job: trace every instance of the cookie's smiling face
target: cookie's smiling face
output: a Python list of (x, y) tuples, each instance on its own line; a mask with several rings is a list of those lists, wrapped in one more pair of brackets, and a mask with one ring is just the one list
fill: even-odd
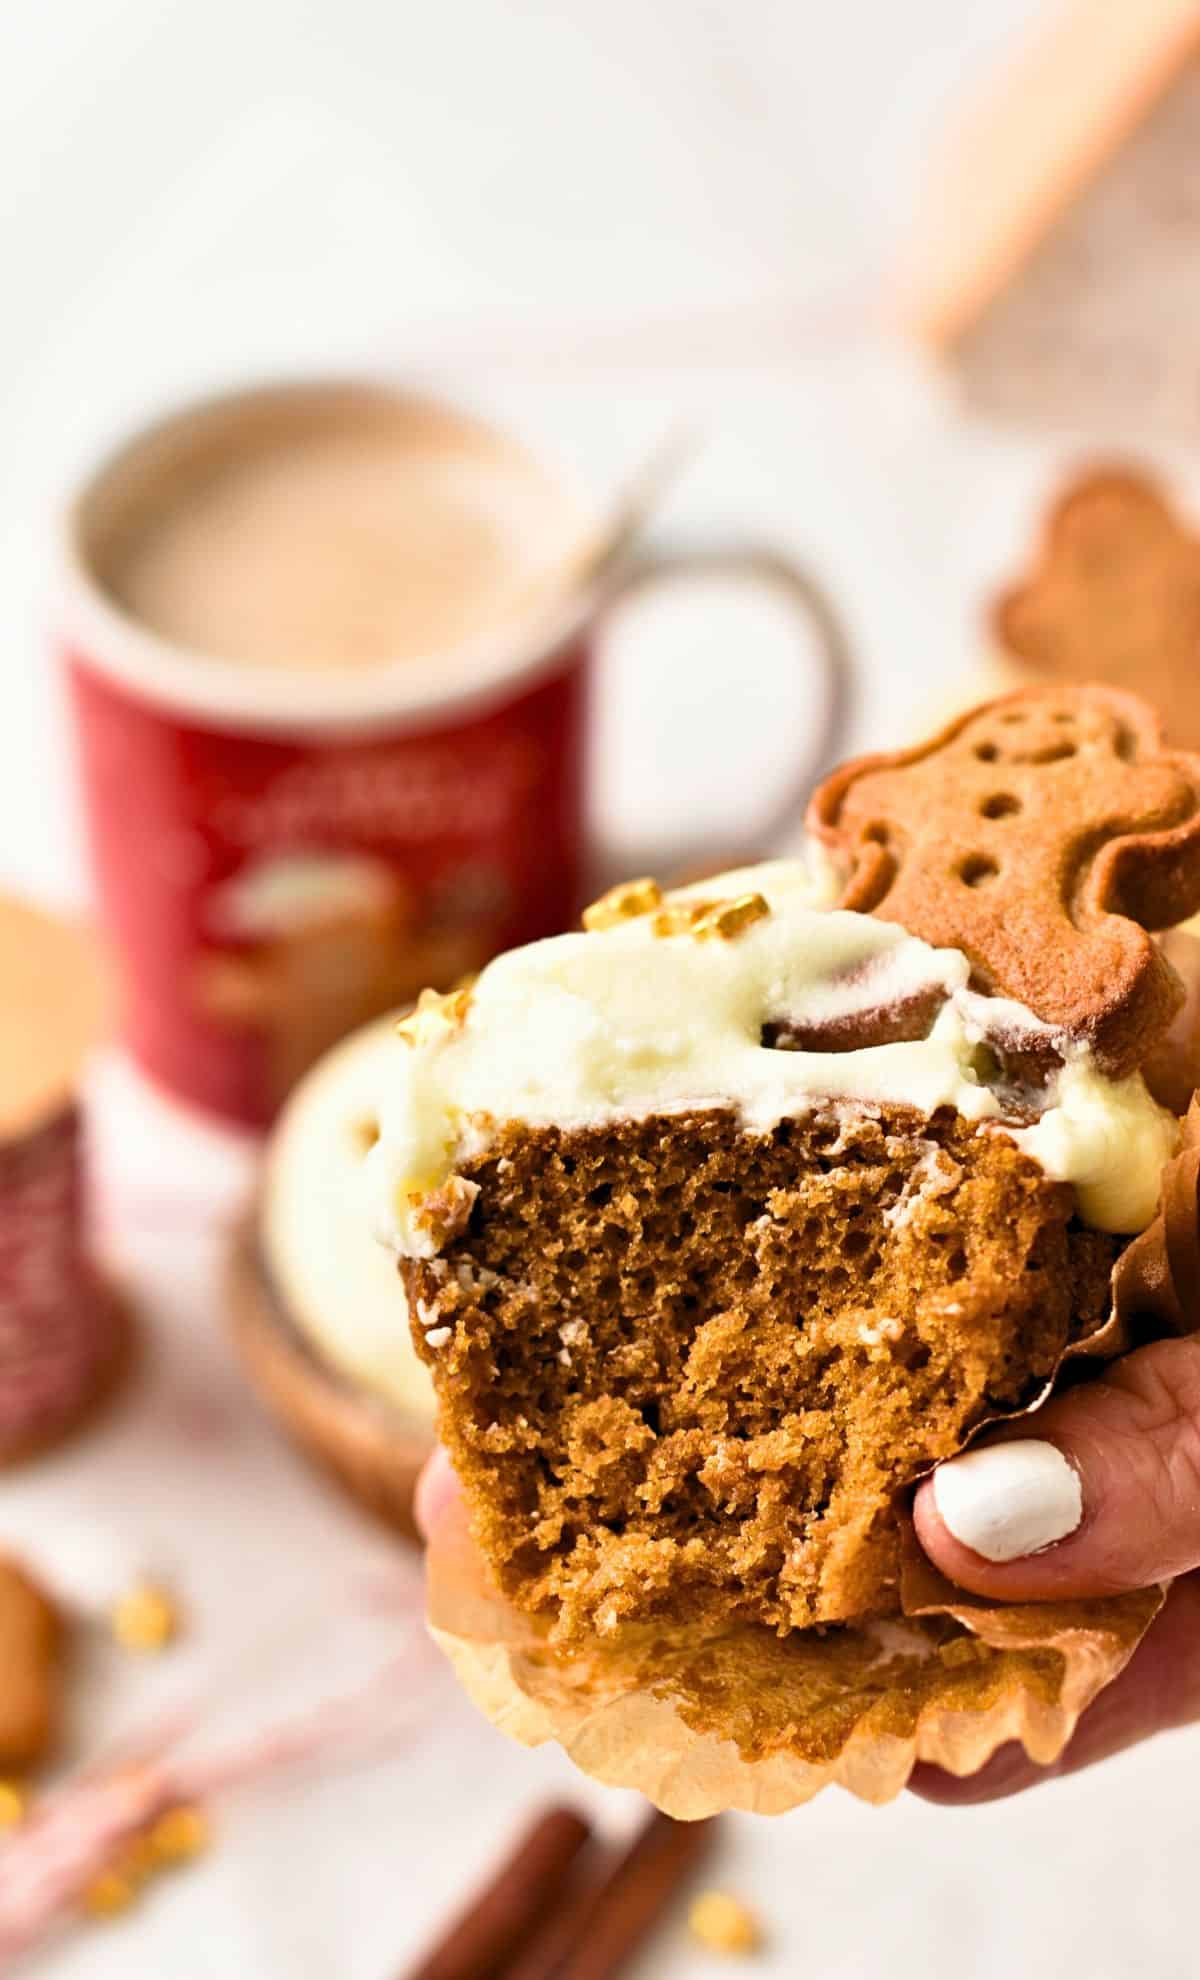
[(1103, 689), (1061, 689), (1011, 695), (960, 719), (923, 748), (858, 760), (833, 774), (813, 797), (809, 826), (853, 865), (842, 905), (893, 920), (935, 946), (959, 948), (970, 958), (980, 984), (1020, 1001), (1071, 1039), (1090, 1045), (1108, 1071), (1132, 1071), (1168, 1023), (1179, 999), (1171, 974), (1145, 931), (1182, 921), (1200, 905), (1200, 758), (1165, 751), (1153, 711), (1135, 698)]

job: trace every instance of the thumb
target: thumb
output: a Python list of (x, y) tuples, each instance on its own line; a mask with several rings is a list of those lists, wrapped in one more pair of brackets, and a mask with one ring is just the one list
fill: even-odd
[(414, 1507), (414, 1517), (420, 1535), (427, 1543), (458, 1499), (459, 1485), (448, 1456), (442, 1446), (437, 1446), (426, 1463), (417, 1483)]
[(917, 1491), (913, 1516), (919, 1541), (935, 1565), (955, 1583), (984, 1596), (1008, 1601), (1075, 1599), (1118, 1593), (1177, 1576), (1200, 1565), (1200, 1340), (1188, 1338), (1157, 1342), (1114, 1363), (1105, 1376), (1050, 1403), (1019, 1431), (1014, 1427), (941, 1466)]

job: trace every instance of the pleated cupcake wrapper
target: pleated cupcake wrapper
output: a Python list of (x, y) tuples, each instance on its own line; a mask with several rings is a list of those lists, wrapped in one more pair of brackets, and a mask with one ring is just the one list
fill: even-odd
[[(671, 1816), (695, 1820), (728, 1808), (781, 1814), (836, 1782), (870, 1803), (884, 1803), (901, 1792), (917, 1762), (932, 1762), (960, 1777), (974, 1773), (1006, 1742), (1019, 1741), (1033, 1762), (1047, 1766), (1062, 1753), (1086, 1707), (1124, 1668), (1166, 1599), (1162, 1586), (1090, 1602), (1001, 1606), (969, 1596), (938, 1575), (906, 1528), (898, 1615), (881, 1621), (778, 1635), (751, 1625), (720, 1631), (628, 1625), (569, 1655), (551, 1647), (549, 1621), (523, 1614), (496, 1592), (459, 1506), (435, 1533), (427, 1558), (429, 1626), (473, 1701), (496, 1726), (527, 1746), (557, 1740), (583, 1772), (606, 1784), (636, 1789)], [(1148, 1230), (1126, 1247), (1113, 1273), (1111, 1309), (1102, 1327), (1069, 1348), (1049, 1379), (1018, 1415), (1038, 1409), (1069, 1363), (1109, 1360), (1145, 1340), (1192, 1331), (1200, 1321), (1200, 1102), (1192, 1101), (1179, 1153), (1164, 1169), (1159, 1214)]]
[(958, 1775), (974, 1773), (1003, 1743), (1017, 1739), (1039, 1765), (1058, 1758), (1091, 1700), (1126, 1664), (1165, 1600), (1161, 1587), (1095, 1602), (1000, 1607), (962, 1595), (915, 1558), (903, 1577), (903, 1614), (862, 1627), (793, 1633), (784, 1639), (752, 1626), (721, 1632), (629, 1628), (568, 1656), (548, 1646), (548, 1624), (520, 1613), (494, 1591), (461, 1511), (454, 1510), (439, 1525), (427, 1559), (429, 1627), (474, 1703), (497, 1728), (529, 1747), (556, 1740), (584, 1773), (608, 1785), (634, 1789), (677, 1819), (699, 1819), (729, 1808), (776, 1815), (806, 1802), (832, 1782), (877, 1805), (900, 1794), (918, 1760), (932, 1762)]

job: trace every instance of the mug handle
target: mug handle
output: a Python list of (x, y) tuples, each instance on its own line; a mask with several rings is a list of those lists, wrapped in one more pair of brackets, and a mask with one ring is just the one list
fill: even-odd
[(636, 554), (611, 585), (605, 597), (602, 617), (655, 585), (723, 577), (780, 595), (814, 643), (822, 715), (783, 798), (742, 835), (719, 834), (707, 839), (701, 833), (669, 844), (647, 845), (638, 858), (627, 852), (619, 857), (600, 840), (597, 855), (597, 884), (609, 885), (636, 869), (678, 881), (760, 859), (803, 819), (812, 785), (834, 761), (843, 743), (853, 698), (854, 671), (851, 646), (842, 615), (822, 582), (805, 566), (767, 544), (751, 541), (744, 543), (653, 545)]

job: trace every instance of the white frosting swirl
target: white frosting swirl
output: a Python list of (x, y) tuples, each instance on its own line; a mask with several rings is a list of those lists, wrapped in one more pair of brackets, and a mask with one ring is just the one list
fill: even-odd
[[(390, 1247), (412, 1256), (430, 1256), (437, 1244), (420, 1212), (423, 1199), (509, 1121), (576, 1129), (662, 1114), (731, 1106), (750, 1131), (765, 1131), (820, 1104), (903, 1106), (926, 1118), (947, 1106), (969, 1121), (1000, 1120), (1007, 1104), (981, 1073), (980, 1041), (999, 1035), (1063, 1049), (1062, 1038), (1016, 1003), (970, 991), (968, 960), (957, 950), (935, 949), (883, 919), (831, 909), (837, 882), (821, 854), (733, 871), (667, 897), (670, 902), (761, 893), (771, 911), (728, 940), (654, 932), (652, 915), (631, 917), (597, 932), (562, 935), (500, 956), (480, 975), (462, 1015), (432, 1005), (397, 1039), (379, 1109), (381, 1140), (365, 1165), (377, 1232)], [(1076, 1185), (1080, 1214), (1097, 1228), (1131, 1233), (1152, 1219), (1162, 1165), (1177, 1146), (1178, 1124), (1150, 1098), (1139, 1075), (1116, 1083), (1099, 1074), (1082, 1047), (1069, 1047), (1064, 1066), (1040, 1097), (1041, 1117), (1012, 1136), (1053, 1177)], [(925, 1037), (840, 1050), (777, 1049), (763, 1039), (772, 1023), (807, 1027), (903, 1004), (924, 995), (941, 1005)]]
[(270, 1277), (291, 1321), (326, 1360), (348, 1378), (404, 1410), (428, 1419), (433, 1413), (432, 1383), (409, 1342), (404, 1291), (394, 1262), (373, 1242), (362, 1218), (362, 1172), (381, 1087), (386, 1087), (393, 1055), (403, 1049), (395, 1036), (395, 1018), (386, 1018), (361, 1029), (320, 1061), (295, 1090), (272, 1136), (264, 1169), (260, 1233)]

